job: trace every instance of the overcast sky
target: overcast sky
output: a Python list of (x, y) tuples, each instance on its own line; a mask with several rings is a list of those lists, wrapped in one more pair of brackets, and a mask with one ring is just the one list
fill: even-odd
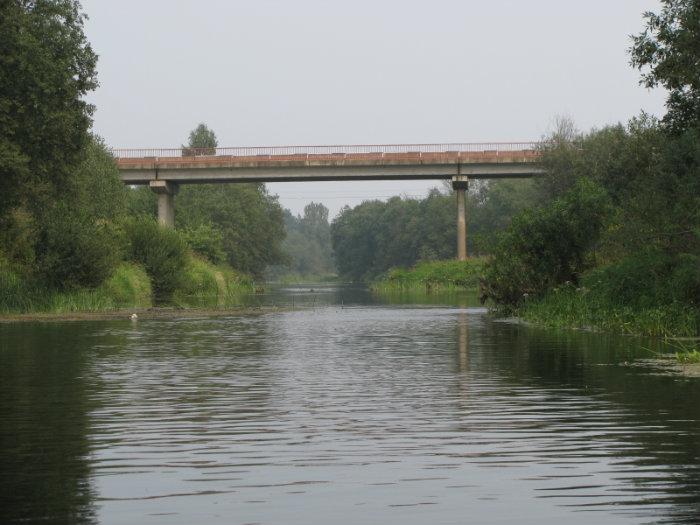
[[(148, 0), (83, 0), (89, 39), (100, 58), (98, 64), (100, 87), (89, 99), (97, 106), (94, 128), (112, 147), (177, 147), (186, 142), (189, 131), (202, 121), (216, 131), (220, 146), (514, 141), (538, 139), (549, 130), (556, 115), (569, 115), (582, 130), (627, 120), (642, 110), (661, 116), (665, 94), (638, 86), (639, 73), (629, 66), (629, 37), (643, 28), (642, 11), (658, 9), (658, 0), (430, 0), (357, 0), (340, 2), (329, 0)], [(424, 181), (398, 182), (275, 183), (267, 186), (296, 214), (311, 200), (323, 202), (334, 214), (344, 205), (396, 194), (423, 195), (434, 183)]]

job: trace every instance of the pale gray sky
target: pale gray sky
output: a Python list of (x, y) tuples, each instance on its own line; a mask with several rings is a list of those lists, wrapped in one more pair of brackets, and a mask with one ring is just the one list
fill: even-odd
[[(89, 98), (97, 107), (94, 129), (113, 147), (178, 147), (200, 121), (214, 128), (221, 146), (360, 143), (466, 142), (537, 140), (549, 129), (555, 115), (569, 115), (583, 130), (629, 119), (643, 110), (658, 115), (663, 113), (664, 92), (646, 90), (638, 85), (639, 74), (628, 65), (629, 35), (643, 29), (642, 11), (658, 10), (659, 0), (430, 0), (357, 0), (342, 2), (326, 0), (119, 0), (84, 0), (88, 37), (100, 58), (98, 65), (101, 87)], [(333, 217), (342, 205), (395, 194), (421, 195), (437, 183), (415, 182), (278, 183), (268, 185), (284, 206), (297, 213), (310, 200), (326, 203)]]

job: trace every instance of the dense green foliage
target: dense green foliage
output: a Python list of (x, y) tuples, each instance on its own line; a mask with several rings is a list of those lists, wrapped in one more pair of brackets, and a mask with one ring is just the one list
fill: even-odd
[[(376, 201), (367, 201), (353, 208), (344, 208), (331, 226), (333, 248), (339, 273), (342, 277), (356, 281), (373, 279), (394, 267), (408, 268), (420, 261), (427, 261), (451, 259), (456, 255), (456, 204), (455, 195), (442, 193), (435, 188), (425, 199), (405, 199), (394, 197), (386, 202)], [(531, 181), (497, 181), (489, 184), (481, 182), (473, 183), (468, 196), (469, 231), (468, 250), (470, 254), (487, 254), (491, 251), (494, 234), (506, 226), (514, 214), (532, 204), (535, 194)]]
[(155, 300), (161, 302), (170, 300), (176, 290), (182, 283), (185, 277), (184, 273), (188, 258), (185, 243), (179, 233), (174, 230), (160, 226), (157, 222), (149, 218), (142, 217), (127, 222), (125, 228), (128, 241), (128, 258), (143, 266), (151, 279)]
[(276, 198), (270, 195), (262, 184), (218, 184), (214, 185), (184, 185), (177, 196), (176, 221), (177, 227), (186, 230), (198, 229), (203, 225), (210, 225), (221, 237), (221, 244), (228, 263), (235, 269), (258, 276), (262, 275), (266, 267), (277, 263), (283, 260), (282, 243), (284, 236), (284, 227), (282, 217), (282, 210)]
[(662, 0), (662, 10), (659, 14), (651, 12), (645, 13), (647, 24), (645, 31), (633, 39), (633, 46), (631, 50), (632, 64), (642, 70), (647, 70), (641, 81), (648, 87), (654, 87), (660, 84), (668, 90), (667, 106), (668, 112), (664, 121), (673, 132), (681, 132), (696, 125), (700, 120), (700, 62), (698, 58), (700, 51), (700, 4), (695, 0)]
[(593, 264), (588, 255), (600, 236), (609, 209), (609, 198), (603, 189), (589, 180), (581, 179), (571, 190), (547, 206), (531, 208), (516, 216), (510, 226), (500, 237), (486, 276), (487, 287), (486, 294), (498, 304), (516, 305), (525, 297), (541, 294), (554, 285), (565, 282), (577, 283), (579, 275)]
[(83, 100), (84, 95), (96, 87), (96, 56), (87, 42), (83, 30), (83, 17), (77, 0), (44, 0), (32, 2), (17, 0), (0, 1), (0, 127), (0, 218), (16, 205), (28, 205), (34, 213), (64, 189), (64, 184), (83, 157), (83, 149), (89, 140), (88, 131), (91, 121), (92, 107)]
[(483, 270), (485, 259), (472, 258), (466, 261), (449, 260), (445, 261), (426, 261), (418, 263), (412, 269), (395, 268), (389, 271), (386, 275), (371, 285), (374, 290), (399, 290), (414, 289), (437, 290), (463, 288), (468, 289), (477, 289)]

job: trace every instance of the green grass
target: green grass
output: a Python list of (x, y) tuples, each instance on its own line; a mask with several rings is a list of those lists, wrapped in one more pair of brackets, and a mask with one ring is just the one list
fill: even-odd
[(700, 351), (696, 350), (685, 352), (677, 352), (676, 357), (679, 362), (683, 364), (696, 364), (700, 363)]
[(584, 289), (579, 289), (569, 286), (550, 291), (542, 298), (529, 300), (516, 311), (517, 315), (527, 321), (547, 327), (592, 329), (596, 330), (639, 335), (666, 337), (695, 337), (698, 333), (698, 311), (691, 306), (678, 303), (661, 304), (651, 307), (628, 307), (611, 304), (596, 294)]
[(186, 266), (183, 280), (173, 294), (173, 304), (179, 307), (221, 307), (241, 305), (243, 295), (254, 291), (255, 287), (253, 280), (248, 276), (236, 271), (225, 265), (214, 265), (205, 260), (195, 256), (191, 256)]
[(19, 313), (62, 313), (104, 311), (126, 308), (143, 308), (151, 306), (151, 287), (149, 278), (143, 268), (134, 264), (122, 263), (102, 285), (95, 289), (82, 289), (66, 291), (47, 291), (32, 284), (5, 266), (0, 269), (0, 313), (8, 314)]
[(271, 279), (271, 282), (273, 282), (285, 285), (303, 284), (314, 283), (332, 283), (338, 281), (338, 276), (334, 274), (310, 274), (288, 273)]
[(386, 276), (374, 282), (371, 286), (373, 290), (383, 292), (405, 290), (417, 290), (436, 291), (464, 289), (474, 289), (478, 288), (480, 278), (482, 274), (485, 262), (484, 258), (472, 258), (466, 261), (449, 260), (421, 262), (411, 269), (395, 268), (390, 270)]

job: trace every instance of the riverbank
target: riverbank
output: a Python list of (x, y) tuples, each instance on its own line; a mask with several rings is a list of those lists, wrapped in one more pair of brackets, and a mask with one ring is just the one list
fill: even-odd
[(0, 267), (0, 317), (6, 319), (64, 317), (104, 315), (118, 317), (126, 312), (145, 311), (157, 306), (160, 312), (168, 308), (218, 309), (241, 306), (243, 295), (255, 292), (255, 284), (250, 277), (223, 265), (214, 265), (193, 255), (189, 255), (171, 296), (165, 301), (159, 301), (155, 294), (154, 279), (141, 265), (129, 262), (120, 263), (111, 276), (97, 287), (68, 290), (52, 290), (44, 288), (6, 267)]
[(384, 276), (369, 285), (373, 291), (381, 292), (414, 290), (431, 291), (464, 290), (478, 290), (479, 280), (482, 274), (486, 259), (482, 258), (471, 258), (466, 261), (451, 260), (422, 262), (409, 269), (399, 268), (393, 268)]
[(106, 311), (89, 311), (65, 313), (45, 313), (0, 314), (0, 324), (28, 322), (56, 322), (130, 320), (135, 322), (142, 320), (184, 318), (225, 317), (229, 316), (256, 315), (285, 311), (284, 307), (270, 306), (240, 306), (242, 307), (220, 308), (137, 308)]
[(596, 291), (583, 287), (564, 286), (550, 291), (541, 298), (529, 300), (516, 309), (515, 315), (528, 322), (541, 326), (552, 328), (562, 328), (585, 329), (607, 332), (667, 338), (690, 337), (697, 337), (700, 332), (699, 320), (700, 314), (697, 309), (685, 304), (676, 302), (643, 307), (635, 307), (612, 304)]

